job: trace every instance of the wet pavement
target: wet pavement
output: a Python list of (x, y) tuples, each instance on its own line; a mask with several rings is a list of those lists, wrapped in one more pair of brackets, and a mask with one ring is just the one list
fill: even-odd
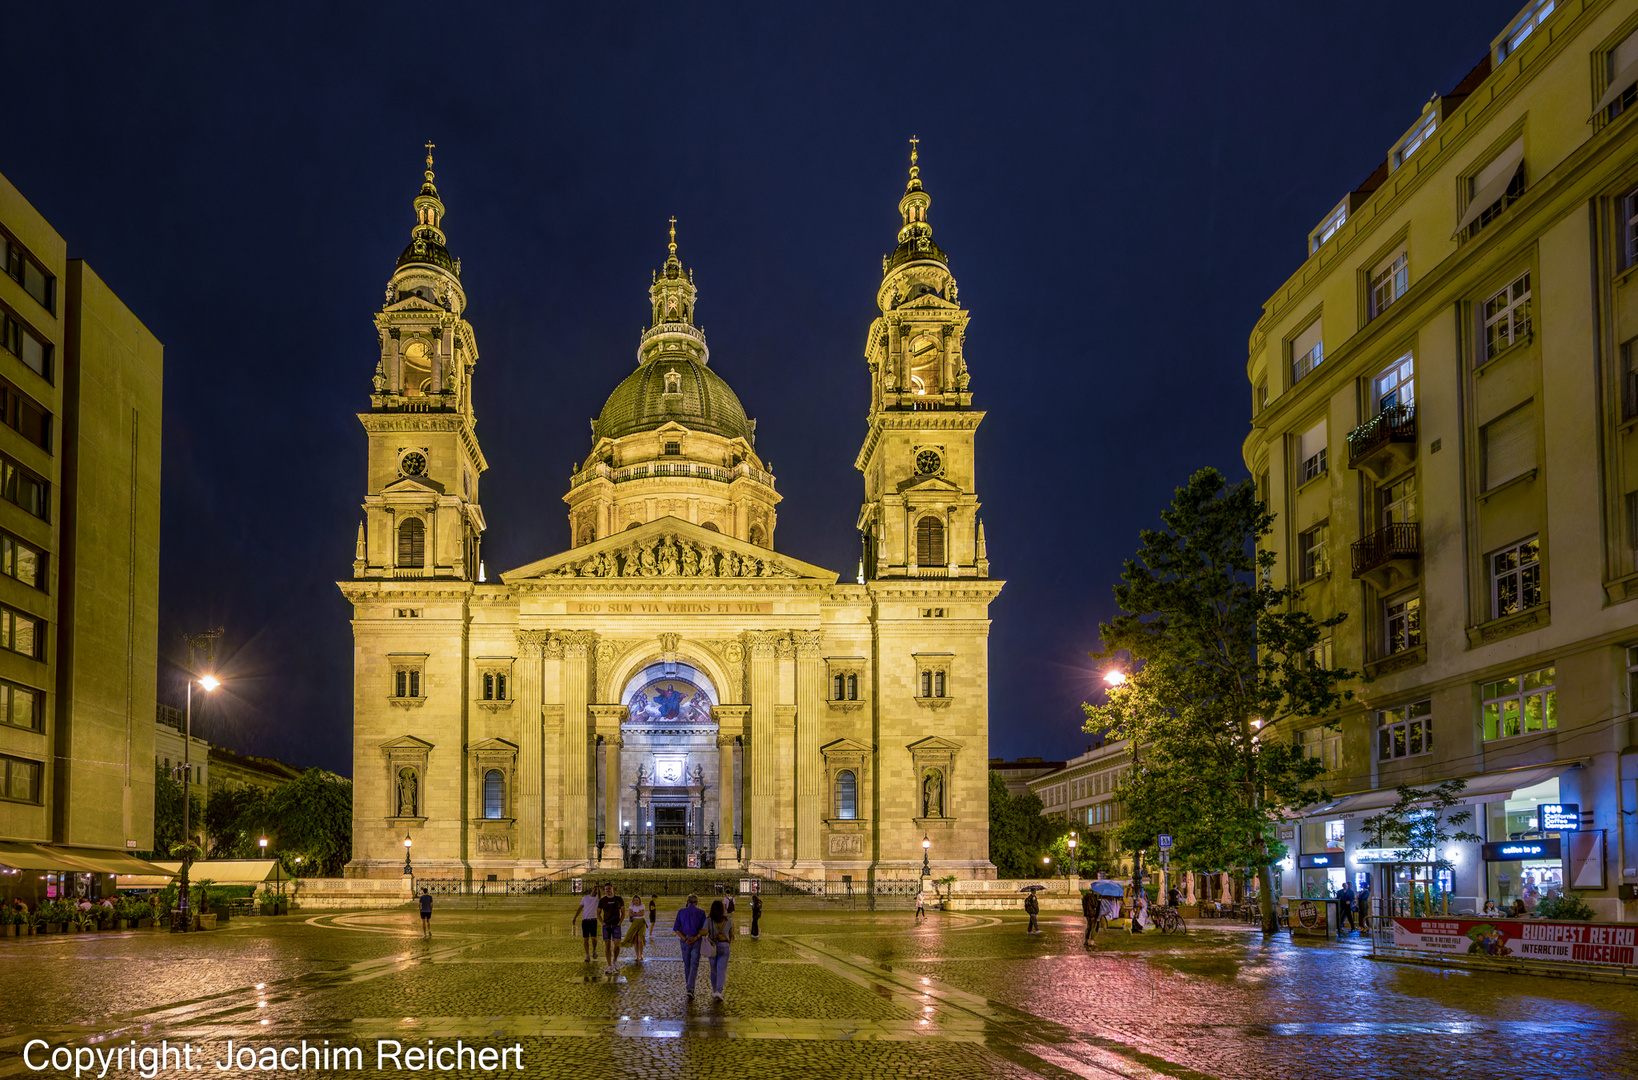
[[(0, 940), (0, 1076), (72, 1075), (76, 1053), (85, 1077), (266, 1075), (270, 1074), (519, 1076), (570, 1077), (1065, 1078), (1455, 1078), (1638, 1077), (1638, 987), (1373, 962), (1365, 945), (1263, 939), (1255, 930), (1209, 923), (1182, 938), (1103, 931), (1094, 949), (1082, 948), (1080, 919), (1043, 916), (1043, 934), (1027, 936), (1022, 914), (936, 913), (919, 927), (906, 912), (782, 911), (771, 901), (760, 942), (741, 936), (732, 949), (726, 1000), (713, 1003), (703, 969), (695, 1001), (686, 1001), (677, 942), (658, 940), (640, 966), (626, 953), (615, 976), (584, 960), (573, 904), (559, 900), (484, 906), (441, 901), (428, 942), (410, 910), (235, 920), (225, 929), (190, 936), (153, 931)], [(232, 1040), (234, 1068), (217, 1069)], [(429, 1066), (409, 1052), (431, 1046)], [(358, 1057), (322, 1057), (355, 1046)]]

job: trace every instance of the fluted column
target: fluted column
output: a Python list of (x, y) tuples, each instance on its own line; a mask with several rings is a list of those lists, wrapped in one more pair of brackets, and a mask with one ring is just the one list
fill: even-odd
[(780, 635), (772, 631), (749, 631), (744, 635), (750, 670), (749, 762), (750, 768), (748, 806), (749, 814), (744, 819), (749, 860), (768, 862), (775, 858), (776, 800), (775, 705), (777, 690), (775, 651)]
[(519, 652), (517, 691), (519, 763), (517, 772), (518, 860), (526, 865), (537, 866), (542, 862), (545, 812), (543, 803), (542, 676), (543, 648), (548, 634), (543, 631), (518, 631), (516, 635)]
[(570, 631), (559, 634), (563, 656), (564, 730), (564, 858), (575, 861), (588, 861), (592, 858), (591, 813), (593, 795), (588, 787), (589, 765), (588, 707), (590, 700), (588, 656), (597, 636), (592, 631)]
[(796, 797), (795, 802), (795, 858), (797, 866), (821, 867), (821, 822), (825, 805), (820, 754), (820, 731), (825, 704), (823, 662), (821, 658), (822, 631), (798, 631), (791, 634), (796, 654), (796, 699), (797, 703), (794, 757)]
[(605, 759), (604, 807), (604, 832), (605, 840), (600, 867), (605, 870), (623, 868), (623, 854), (620, 844), (621, 829), (620, 808), (622, 789), (621, 764), (622, 736), (618, 732), (604, 735)]

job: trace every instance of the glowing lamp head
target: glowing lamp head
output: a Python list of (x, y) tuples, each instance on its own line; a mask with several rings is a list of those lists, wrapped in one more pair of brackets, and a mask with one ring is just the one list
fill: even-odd
[(268, 843), (267, 839), (264, 837), (258, 839), (258, 846), (265, 851)]
[(1043, 858), (1043, 865), (1048, 865), (1051, 861), (1051, 856), (1047, 856)]
[(213, 691), (220, 687), (221, 683), (213, 674), (205, 674), (198, 681), (201, 688), (208, 692)]
[(1103, 677), (1106, 684), (1112, 687), (1117, 687), (1122, 685), (1126, 682), (1128, 677), (1125, 672), (1119, 669), (1111, 669), (1105, 673)]
[(1070, 850), (1074, 850), (1077, 845), (1077, 840), (1076, 836), (1073, 832), (1067, 840), (1067, 845)]
[(922, 844), (924, 851), (930, 848), (930, 838), (925, 835)]
[(412, 842), (411, 837), (407, 834), (403, 842), (403, 845), (406, 849), (406, 851), (411, 848)]

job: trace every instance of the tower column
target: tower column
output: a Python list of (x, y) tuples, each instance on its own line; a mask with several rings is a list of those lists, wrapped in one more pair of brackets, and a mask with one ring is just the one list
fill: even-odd
[(796, 654), (796, 698), (795, 767), (797, 796), (795, 800), (796, 828), (795, 854), (797, 867), (822, 868), (820, 845), (821, 821), (825, 805), (819, 747), (821, 715), (824, 708), (824, 670), (820, 654), (823, 631), (792, 631)]
[(588, 719), (589, 695), (589, 654), (597, 635), (590, 631), (569, 631), (559, 635), (562, 645), (563, 664), (564, 724), (564, 857), (572, 862), (591, 861), (591, 828), (594, 789), (588, 785), (590, 770)]
[(518, 738), (519, 754), (517, 782), (517, 805), (519, 840), (518, 859), (522, 863), (532, 867), (542, 864), (544, 809), (542, 797), (543, 741), (542, 675), (543, 649), (548, 634), (544, 631), (517, 631), (520, 664), (517, 677)]
[(716, 864), (719, 869), (740, 865), (740, 852), (735, 842), (736, 823), (739, 795), (735, 774), (735, 748), (741, 737), (748, 708), (743, 705), (719, 705), (713, 708), (713, 717), (718, 723), (717, 743), (719, 762), (718, 796), (719, 806)]
[(617, 731), (603, 736), (605, 764), (604, 801), (604, 844), (599, 865), (601, 869), (618, 869), (623, 867), (623, 854), (620, 844), (621, 825), (620, 808), (623, 787), (621, 775), (621, 752), (624, 740)]
[(745, 635), (746, 647), (749, 654), (751, 711), (749, 717), (750, 739), (749, 818), (746, 822), (748, 858), (753, 861), (770, 861), (775, 857), (776, 817), (776, 780), (775, 707), (777, 688), (775, 653), (780, 634), (775, 631), (748, 631)]

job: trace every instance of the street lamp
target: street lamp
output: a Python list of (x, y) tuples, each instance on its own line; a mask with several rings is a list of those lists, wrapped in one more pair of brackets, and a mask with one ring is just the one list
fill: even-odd
[(923, 852), (923, 859), (922, 876), (926, 877), (930, 876), (929, 855), (929, 851), (931, 843), (930, 838), (925, 834), (922, 842)]
[(1111, 668), (1105, 672), (1103, 678), (1107, 685), (1111, 687), (1117, 687), (1122, 685), (1126, 682), (1128, 677), (1125, 672), (1117, 668)]
[(1050, 869), (1051, 857), (1046, 855), (1043, 859), (1043, 876), (1046, 876), (1050, 874)]
[(413, 872), (411, 862), (411, 853), (412, 841), (410, 836), (407, 832), (403, 844), (405, 851), (405, 862), (403, 870), (403, 874), (412, 876), (412, 889), (413, 887)]
[(184, 932), (191, 928), (191, 914), (189, 906), (189, 872), (192, 860), (191, 811), (191, 718), (193, 689), (195, 682), (207, 693), (216, 690), (222, 683), (210, 672), (196, 678), (193, 673), (194, 652), (204, 648), (208, 665), (212, 661), (213, 642), (224, 633), (220, 628), (201, 634), (185, 636), (189, 653), (189, 675), (187, 686), (183, 756), (183, 839), (182, 862), (180, 873), (178, 909), (182, 915), (181, 928)]
[(258, 844), (260, 851), (260, 855), (265, 858), (268, 840), (264, 837), (258, 839)]
[(1073, 877), (1077, 876), (1078, 866), (1076, 852), (1078, 842), (1077, 833), (1072, 831), (1069, 835), (1067, 842), (1071, 863), (1070, 876)]

